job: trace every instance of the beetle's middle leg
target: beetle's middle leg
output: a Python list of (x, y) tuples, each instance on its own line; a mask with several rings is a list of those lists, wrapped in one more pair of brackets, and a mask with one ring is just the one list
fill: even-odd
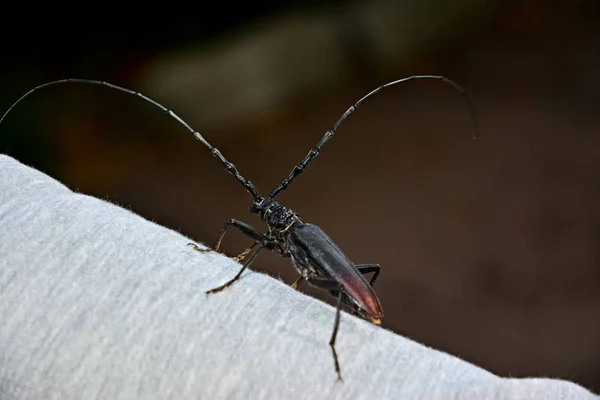
[[(319, 289), (326, 290), (332, 297), (337, 298), (341, 296), (341, 304), (348, 307), (352, 310), (347, 311), (352, 315), (365, 319), (360, 312), (360, 309), (342, 289), (341, 291), (341, 285), (336, 281), (318, 277), (312, 277), (305, 281), (310, 285)], [(376, 272), (369, 283), (372, 285), (376, 278), (379, 272), (379, 265), (375, 264), (365, 264), (356, 266), (359, 271), (364, 274), (372, 272)], [(304, 278), (301, 276), (290, 286), (295, 290), (299, 283), (303, 282)]]
[(196, 244), (192, 243), (188, 243), (188, 246), (191, 246), (195, 250), (202, 253), (215, 252), (219, 251), (224, 237), (226, 232), (229, 227), (234, 227), (247, 236), (258, 242), (264, 242), (265, 239), (264, 236), (249, 225), (243, 222), (233, 219), (232, 219), (224, 224), (215, 241), (215, 242), (211, 248), (203, 249), (199, 248)]
[(334, 326), (331, 337), (329, 342), (332, 352), (334, 360), (335, 368), (336, 372), (338, 376), (338, 380), (342, 381), (341, 373), (338, 359), (336, 350), (335, 349), (335, 343), (339, 327), (340, 318), (342, 302), (343, 292), (344, 291), (340, 290), (338, 296)]
[(297, 289), (298, 286), (305, 280), (304, 276), (300, 275), (291, 285), (292, 290), (293, 289)]
[[(370, 280), (369, 283), (372, 287), (375, 282), (380, 272), (380, 268), (379, 264), (363, 264), (359, 265), (354, 265), (360, 273), (364, 275), (370, 273), (374, 273)], [(298, 278), (291, 284), (291, 288), (295, 289), (305, 280), (302, 275)], [(344, 299), (344, 304), (352, 306), (352, 303)], [(323, 281), (325, 279), (312, 279), (310, 283), (314, 283), (315, 280)], [(317, 287), (322, 288), (318, 284), (317, 283)], [(337, 298), (337, 293), (333, 295)]]

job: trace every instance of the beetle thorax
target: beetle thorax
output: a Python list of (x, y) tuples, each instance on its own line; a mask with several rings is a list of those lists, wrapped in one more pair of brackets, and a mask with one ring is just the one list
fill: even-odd
[(259, 202), (255, 202), (250, 208), (251, 212), (259, 214), (268, 227), (271, 232), (275, 233), (286, 229), (292, 223), (299, 218), (294, 211), (289, 208), (283, 206), (270, 197), (266, 197)]

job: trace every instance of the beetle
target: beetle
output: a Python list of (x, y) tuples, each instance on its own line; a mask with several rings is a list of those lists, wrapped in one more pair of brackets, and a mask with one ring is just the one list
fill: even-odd
[[(137, 96), (157, 107), (179, 122), (221, 162), (226, 170), (238, 181), (253, 198), (249, 211), (260, 216), (266, 225), (267, 231), (264, 235), (244, 222), (233, 219), (226, 222), (221, 229), (212, 247), (204, 249), (193, 243), (187, 243), (195, 250), (203, 253), (220, 251), (224, 236), (229, 228), (235, 228), (253, 240), (253, 244), (233, 259), (243, 265), (234, 277), (220, 286), (207, 291), (208, 295), (218, 293), (240, 279), (243, 273), (252, 263), (259, 252), (265, 249), (276, 252), (284, 258), (290, 259), (300, 276), (291, 286), (295, 289), (304, 281), (311, 286), (325, 291), (337, 300), (336, 311), (333, 329), (329, 343), (333, 355), (335, 371), (341, 381), (341, 371), (335, 345), (339, 325), (342, 306), (346, 306), (352, 309), (351, 313), (374, 324), (379, 325), (383, 316), (383, 308), (373, 286), (380, 272), (380, 264), (365, 264), (355, 265), (323, 230), (317, 226), (303, 221), (293, 210), (278, 203), (274, 198), (280, 193), (300, 174), (304, 171), (309, 162), (317, 156), (324, 144), (331, 139), (339, 127), (364, 101), (391, 86), (417, 79), (430, 79), (439, 80), (450, 86), (463, 96), (475, 125), (473, 139), (477, 134), (477, 127), (473, 111), (463, 88), (453, 81), (442, 76), (432, 75), (416, 75), (386, 83), (371, 91), (351, 106), (324, 135), (321, 139), (292, 170), (287, 177), (280, 182), (265, 196), (260, 196), (254, 185), (240, 174), (234, 164), (229, 161), (198, 132), (193, 129), (181, 118), (171, 110), (139, 92), (103, 81), (86, 79), (63, 79), (49, 82), (35, 87), (23, 95), (13, 103), (0, 119), (0, 124), (13, 108), (32, 93), (48, 86), (66, 83), (81, 83), (99, 85)], [(371, 279), (367, 280), (364, 275), (372, 273)]]

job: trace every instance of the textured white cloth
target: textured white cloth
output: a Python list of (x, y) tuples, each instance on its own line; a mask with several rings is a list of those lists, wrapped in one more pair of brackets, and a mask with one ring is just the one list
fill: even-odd
[(221, 254), (200, 254), (185, 245), (191, 240), (174, 231), (157, 225), (111, 203), (73, 192), (53, 179), (6, 156), (0, 154), (0, 398), (4, 400), (161, 399), (484, 399), (599, 399), (596, 395), (571, 382), (546, 379), (504, 379), (452, 356), (424, 346), (343, 313), (337, 344), (344, 382), (337, 382), (328, 341), (336, 311), (330, 306), (289, 288), (283, 282), (249, 270), (240, 281), (222, 293), (207, 297), (203, 292), (224, 282), (235, 274), (240, 266)]

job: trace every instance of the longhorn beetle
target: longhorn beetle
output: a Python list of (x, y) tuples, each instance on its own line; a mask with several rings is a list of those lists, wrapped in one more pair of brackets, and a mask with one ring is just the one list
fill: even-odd
[[(342, 305), (352, 308), (352, 314), (378, 325), (383, 314), (382, 306), (372, 286), (379, 275), (380, 268), (378, 264), (353, 264), (337, 245), (318, 226), (306, 223), (291, 209), (282, 205), (275, 200), (275, 196), (285, 190), (295, 177), (302, 173), (310, 161), (317, 156), (325, 143), (329, 141), (343, 121), (359, 107), (366, 100), (390, 86), (416, 79), (429, 79), (440, 80), (450, 86), (464, 97), (474, 123), (473, 139), (476, 139), (477, 127), (473, 112), (464, 89), (453, 81), (442, 76), (428, 75), (418, 75), (396, 80), (380, 86), (363, 97), (350, 107), (324, 135), (321, 139), (292, 170), (289, 175), (274, 187), (266, 197), (260, 196), (254, 185), (240, 174), (235, 166), (230, 162), (198, 132), (172, 111), (141, 93), (103, 81), (84, 79), (63, 79), (45, 83), (30, 90), (13, 103), (0, 119), (0, 123), (17, 104), (34, 92), (48, 86), (66, 83), (84, 83), (104, 86), (137, 96), (157, 107), (179, 122), (219, 160), (225, 168), (245, 189), (254, 198), (249, 211), (260, 216), (267, 226), (267, 233), (262, 234), (246, 223), (233, 219), (224, 224), (215, 241), (212, 248), (202, 249), (193, 243), (187, 244), (200, 253), (219, 252), (225, 232), (232, 226), (254, 240), (253, 244), (233, 259), (242, 263), (242, 267), (234, 277), (222, 285), (206, 292), (212, 294), (222, 291), (240, 278), (245, 269), (252, 263), (259, 251), (265, 249), (279, 253), (283, 257), (291, 260), (300, 276), (291, 286), (295, 289), (301, 282), (305, 281), (312, 286), (325, 291), (337, 300), (336, 312), (333, 329), (329, 343), (333, 355), (335, 370), (340, 381), (342, 378), (335, 343), (338, 330)], [(365, 280), (364, 274), (373, 273), (370, 281)]]

